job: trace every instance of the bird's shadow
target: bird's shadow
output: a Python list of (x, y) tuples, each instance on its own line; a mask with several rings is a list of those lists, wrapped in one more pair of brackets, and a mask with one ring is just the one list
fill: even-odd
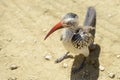
[(76, 56), (75, 55), (75, 59), (72, 66), (71, 71), (71, 75), (70, 80), (97, 80), (99, 76), (99, 61), (98, 57), (99, 59), (100, 50), (100, 46), (97, 44), (95, 49), (90, 51), (90, 55), (89, 56), (86, 60), (84, 64), (85, 64), (83, 67), (83, 68), (76, 72), (72, 72), (75, 70), (73, 69), (79, 67), (79, 66), (82, 62), (84, 57), (80, 55)]

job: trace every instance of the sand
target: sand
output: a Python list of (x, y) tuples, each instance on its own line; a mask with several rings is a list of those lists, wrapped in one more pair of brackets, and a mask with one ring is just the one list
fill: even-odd
[[(0, 80), (120, 80), (120, 67), (120, 58), (116, 56), (120, 55), (120, 0), (86, 0), (31, 0), (0, 0)], [(76, 73), (70, 72), (75, 69), (74, 68), (78, 66), (83, 59), (83, 57), (81, 56), (77, 56), (73, 59), (70, 58), (66, 59), (60, 63), (57, 64), (53, 62), (59, 57), (65, 53), (66, 51), (60, 41), (61, 30), (57, 31), (53, 34), (45, 41), (44, 42), (44, 38), (50, 28), (54, 26), (61, 18), (61, 16), (69, 12), (73, 12), (77, 14), (80, 18), (80, 24), (82, 25), (85, 17), (86, 11), (89, 6), (93, 6), (96, 8), (97, 14), (96, 35), (95, 39), (95, 43), (98, 44), (96, 50), (91, 52), (90, 57), (89, 56), (91, 65), (86, 62), (86, 63), (83, 68), (83, 69)], [(50, 55), (52, 56), (50, 60), (45, 60), (44, 57), (46, 55)], [(108, 75), (110, 72), (115, 74), (115, 78), (110, 78)], [(101, 65), (105, 68), (103, 72), (99, 70), (99, 65)], [(12, 70), (9, 68), (13, 65), (14, 65), (18, 68)], [(62, 67), (65, 64), (67, 64), (67, 68)]]

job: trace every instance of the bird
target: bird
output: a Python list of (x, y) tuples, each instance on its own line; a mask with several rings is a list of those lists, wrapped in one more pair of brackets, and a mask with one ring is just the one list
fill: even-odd
[(72, 53), (72, 55), (77, 55), (81, 54), (85, 56), (83, 57), (85, 57), (83, 61), (84, 62), (89, 55), (89, 50), (91, 47), (91, 50), (94, 45), (94, 41), (96, 29), (96, 11), (94, 7), (88, 7), (88, 9), (86, 15), (86, 17), (82, 27), (79, 23), (79, 18), (77, 14), (70, 12), (64, 15), (60, 21), (51, 29), (45, 37), (44, 40), (46, 40), (51, 34), (57, 30), (62, 29), (63, 29), (62, 34), (60, 40), (62, 41), (63, 45), (67, 51), (64, 55), (56, 60), (57, 63), (61, 62), (63, 60), (67, 57), (69, 53)]

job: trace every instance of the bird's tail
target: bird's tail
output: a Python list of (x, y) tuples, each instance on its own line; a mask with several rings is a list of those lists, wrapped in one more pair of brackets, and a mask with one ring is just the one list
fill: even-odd
[[(87, 11), (84, 23), (84, 26), (89, 26), (96, 27), (96, 11), (93, 7), (89, 7)], [(95, 29), (94, 29), (90, 32), (94, 37), (95, 35)]]

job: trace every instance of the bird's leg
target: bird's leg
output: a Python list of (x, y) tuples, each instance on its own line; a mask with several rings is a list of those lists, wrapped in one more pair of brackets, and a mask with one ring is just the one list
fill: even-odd
[(57, 63), (58, 63), (71, 56), (67, 55), (70, 53), (68, 52), (67, 51), (64, 55), (54, 61)]
[(83, 69), (84, 66), (86, 61), (86, 57), (85, 56), (82, 62), (79, 66), (73, 66), (72, 69), (73, 74), (74, 73), (78, 72), (82, 69)]

